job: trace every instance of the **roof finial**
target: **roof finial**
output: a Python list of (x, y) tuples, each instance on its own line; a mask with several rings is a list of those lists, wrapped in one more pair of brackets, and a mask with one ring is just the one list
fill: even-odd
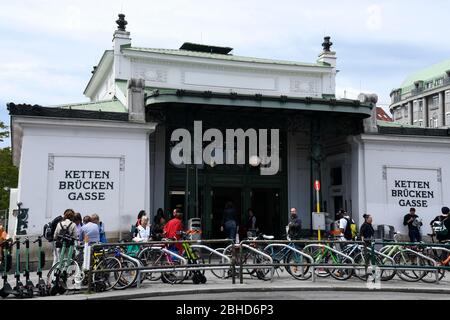
[(125, 19), (125, 15), (123, 14), (118, 14), (119, 19), (117, 20), (116, 21), (116, 22), (118, 26), (118, 30), (120, 31), (124, 31), (126, 30), (126, 26), (128, 23)]
[(333, 44), (334, 43), (330, 42), (330, 38), (331, 38), (330, 36), (326, 36), (325, 38), (324, 36), (324, 42), (322, 44), (324, 52), (328, 52), (332, 51), (330, 49)]

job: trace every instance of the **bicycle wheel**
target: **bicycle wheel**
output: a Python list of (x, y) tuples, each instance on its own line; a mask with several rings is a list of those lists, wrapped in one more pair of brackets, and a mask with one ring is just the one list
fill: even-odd
[[(436, 272), (434, 271), (425, 271), (425, 275), (420, 280), (426, 283), (434, 283), (438, 281), (442, 280), (445, 275), (445, 270), (441, 268), (438, 272), (437, 279), (436, 276)], [(422, 252), (426, 255), (438, 263), (439, 262), (444, 258), (446, 257), (447, 253), (448, 252), (442, 252), (442, 250), (429, 250), (429, 249)], [(425, 259), (426, 264), (429, 266), (436, 266), (434, 265), (436, 264), (429, 260)]]
[[(346, 268), (341, 266), (341, 267), (334, 269), (328, 269), (330, 273), (330, 274), (334, 279), (344, 281), (348, 279), (353, 275), (354, 271), (353, 267)], [(338, 265), (352, 264), (351, 260), (345, 257), (342, 257), (333, 253), (331, 253), (326, 257), (325, 262), (334, 265), (340, 264)]]
[[(422, 258), (414, 253), (408, 252), (401, 250), (395, 254), (393, 258), (396, 264), (400, 266), (410, 266), (414, 267), (425, 266), (426, 264)], [(420, 280), (425, 276), (425, 272), (417, 270), (407, 270), (397, 269), (396, 273), (399, 277), (401, 279), (408, 282), (416, 282)]]
[[(199, 270), (195, 270), (189, 269), (187, 273), (186, 274), (185, 280), (190, 279), (192, 279), (195, 284), (196, 284), (200, 283), (203, 279), (207, 279), (205, 277), (205, 270), (203, 269)], [(205, 261), (201, 254), (198, 250), (192, 250), (193, 255), (197, 258), (194, 260), (192, 260), (187, 257), (186, 252), (184, 252), (183, 257), (187, 260), (189, 264), (194, 264), (205, 265)]]
[[(289, 264), (289, 265), (285, 267), (288, 273), (294, 278), (298, 280), (307, 280), (312, 277), (312, 272), (310, 272), (310, 266), (306, 263), (310, 262), (304, 257), (300, 254), (294, 251), (291, 251), (285, 259), (285, 263)], [(305, 264), (307, 265), (303, 266), (299, 265), (301, 264)]]
[(259, 280), (268, 281), (272, 279), (272, 268), (270, 268), (271, 260), (266, 257), (266, 256), (259, 254), (255, 252), (250, 252), (247, 256), (248, 261), (253, 264), (258, 266), (252, 268), (251, 275), (253, 276), (259, 279)]
[[(188, 276), (188, 271), (174, 269), (176, 270), (170, 270), (162, 272), (161, 276), (161, 280), (166, 283), (173, 284), (179, 284), (183, 282)], [(182, 266), (182, 264), (180, 260), (175, 260), (170, 257), (168, 257), (165, 253), (165, 258), (164, 256), (161, 260), (161, 265), (166, 266), (172, 266), (176, 268), (178, 266)]]
[[(223, 269), (211, 269), (211, 273), (216, 277), (220, 279), (224, 279), (230, 277), (231, 275), (230, 268), (229, 270)], [(218, 262), (218, 263), (222, 264), (223, 263), (227, 263), (227, 260), (211, 252), (208, 258), (208, 264), (214, 268), (214, 264)], [(223, 248), (214, 249), (220, 253), (225, 254), (225, 249)]]
[[(116, 281), (117, 281), (113, 288), (117, 290), (122, 290), (130, 287), (135, 283), (137, 278), (137, 274), (138, 274), (136, 270), (124, 270), (126, 271), (118, 272), (114, 272), (114, 276)], [(121, 262), (121, 267), (124, 268), (134, 268), (138, 266), (133, 262), (129, 260), (125, 259), (124, 258)]]
[[(144, 266), (157, 266), (159, 262), (159, 258), (161, 257), (161, 252), (159, 249), (151, 248), (153, 247), (149, 247), (139, 252), (138, 257)], [(146, 272), (144, 275), (146, 279), (150, 280), (151, 281), (157, 281), (161, 279), (161, 273), (155, 272)]]
[[(65, 288), (69, 290), (80, 289), (81, 284), (84, 278), (84, 273), (81, 269), (78, 264), (75, 260), (71, 260), (68, 264), (66, 264), (65, 270), (61, 270), (60, 281), (62, 281)], [(56, 279), (55, 273), (59, 266), (61, 262), (57, 262), (56, 264), (52, 266), (47, 275), (46, 285), (49, 288), (53, 286)]]
[[(314, 264), (325, 264), (326, 262), (326, 257), (328, 253), (327, 253), (325, 249), (316, 247), (308, 247), (304, 249), (304, 253), (305, 253), (311, 256), (314, 260)], [(318, 266), (314, 268), (315, 275), (322, 278), (325, 278), (330, 276), (330, 269)]]
[[(109, 271), (107, 272), (94, 272), (93, 277), (94, 283), (99, 283), (100, 281), (103, 285), (104, 291), (110, 290), (116, 285), (119, 280), (122, 273), (121, 271)], [(122, 266), (120, 260), (115, 257), (108, 257), (101, 260), (98, 265), (94, 266), (94, 270), (99, 271), (110, 269), (120, 269)]]

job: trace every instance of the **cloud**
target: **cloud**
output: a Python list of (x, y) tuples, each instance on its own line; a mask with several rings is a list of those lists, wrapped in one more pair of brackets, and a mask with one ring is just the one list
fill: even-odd
[[(321, 44), (325, 35), (332, 36), (333, 48), (337, 53), (339, 73), (337, 79), (338, 91), (357, 94), (359, 90), (378, 93), (381, 102), (388, 104), (390, 90), (398, 86), (409, 73), (450, 57), (450, 42), (441, 40), (448, 37), (447, 14), (450, 10), (450, 2), (446, 0), (435, 0), (432, 6), (424, 6), (422, 2), (402, 0), (393, 1), (387, 0), (317, 0), (313, 2), (305, 0), (285, 0), (281, 2), (270, 0), (194, 0), (151, 0), (95, 0), (23, 0), (2, 2), (0, 13), (0, 101), (36, 103), (44, 105), (82, 101), (86, 100), (82, 93), (90, 77), (92, 66), (97, 64), (104, 50), (112, 48), (112, 35), (116, 27), (115, 21), (119, 12), (125, 13), (134, 46), (169, 48), (178, 48), (184, 41), (199, 42), (234, 47), (234, 54), (268, 58), (313, 62), (321, 50)], [(420, 28), (411, 27), (411, 18), (420, 16)], [(0, 116), (5, 117), (6, 112), (4, 106), (0, 111)]]

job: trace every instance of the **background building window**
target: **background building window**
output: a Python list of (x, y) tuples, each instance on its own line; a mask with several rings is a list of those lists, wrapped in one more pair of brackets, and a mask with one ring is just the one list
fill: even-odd
[(430, 110), (438, 109), (439, 107), (439, 97), (440, 96), (436, 95), (432, 97), (431, 105), (430, 106)]
[(342, 185), (342, 167), (335, 167), (337, 168), (332, 168), (330, 174), (331, 172), (331, 185), (336, 186)]

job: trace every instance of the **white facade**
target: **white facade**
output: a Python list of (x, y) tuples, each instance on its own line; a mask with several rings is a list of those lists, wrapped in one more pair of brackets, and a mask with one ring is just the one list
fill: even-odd
[[(165, 206), (166, 136), (162, 126), (157, 128), (155, 123), (145, 123), (145, 112), (140, 112), (138, 121), (109, 121), (105, 120), (12, 116), (13, 150), (15, 163), (19, 168), (19, 188), (13, 194), (14, 202), (22, 202), (22, 208), (29, 208), (27, 235), (38, 235), (42, 233), (42, 226), (68, 208), (72, 208), (84, 215), (97, 213), (105, 224), (108, 237), (119, 238), (122, 231), (127, 231), (141, 208), (151, 213)], [(450, 204), (450, 197), (444, 192), (450, 188), (450, 139), (420, 136), (400, 136), (376, 134), (375, 110), (371, 119), (365, 123), (365, 132), (372, 132), (358, 136), (331, 138), (327, 143), (328, 153), (322, 163), (322, 199), (332, 217), (339, 208), (335, 207), (334, 200), (337, 196), (360, 225), (363, 213), (372, 213), (375, 224), (393, 225), (397, 230), (405, 232), (402, 221), (410, 207), (416, 207), (426, 226), (440, 211), (441, 205)], [(314, 98), (335, 97), (336, 56), (334, 52), (324, 51), (315, 64), (306, 64), (214, 54), (213, 58), (207, 54), (192, 53), (173, 50), (132, 48), (128, 31), (115, 31), (112, 50), (106, 51), (85, 90), (85, 95), (94, 102), (116, 98), (130, 112), (137, 102), (144, 111), (143, 87), (141, 93), (125, 87), (124, 82), (133, 79), (142, 79), (146, 88), (179, 89), (220, 93), (256, 94), (266, 96), (310, 97)], [(301, 133), (288, 133), (287, 201), (289, 207), (297, 207), (305, 229), (309, 229), (311, 221), (311, 168), (309, 137)], [(341, 168), (342, 180), (339, 184), (331, 184), (330, 170), (334, 168)], [(398, 196), (398, 190), (412, 189), (415, 196)], [(420, 182), (406, 188), (403, 183)], [(411, 201), (420, 200), (421, 207)]]
[(17, 201), (22, 202), (22, 208), (29, 208), (27, 235), (42, 235), (42, 225), (63, 213), (65, 209), (72, 208), (83, 216), (97, 213), (105, 224), (107, 233), (110, 237), (119, 238), (119, 231), (129, 231), (129, 226), (140, 209), (150, 209), (149, 196), (150, 192), (149, 161), (149, 134), (154, 131), (154, 125), (150, 124), (141, 125), (129, 123), (118, 123), (110, 121), (58, 119), (21, 117), (13, 119), (14, 132), (21, 132), (21, 137), (14, 136), (13, 139), (21, 139), (21, 148), (19, 168), (19, 193)]
[(409, 212), (410, 207), (415, 207), (419, 216), (423, 221), (423, 236), (431, 232), (429, 222), (441, 213), (441, 207), (450, 203), (450, 197), (446, 191), (450, 189), (450, 139), (437, 137), (365, 134), (353, 139), (353, 169), (352, 179), (356, 184), (353, 189), (354, 203), (353, 211), (362, 214), (367, 212), (373, 215), (374, 224), (385, 224), (394, 226), (400, 233), (407, 234), (407, 230), (403, 223), (403, 216)]
[(305, 64), (286, 61), (280, 61), (216, 54), (212, 58), (206, 54), (198, 54), (183, 50), (136, 48), (131, 47), (131, 39), (128, 32), (116, 31), (113, 40), (113, 50), (106, 50), (84, 93), (93, 101), (108, 99), (115, 96), (126, 106), (126, 93), (117, 85), (116, 80), (143, 79), (146, 87), (157, 88), (169, 88), (226, 93), (235, 92), (239, 94), (260, 94), (272, 96), (285, 95), (291, 97), (316, 97), (320, 98), (324, 95), (335, 96), (336, 58), (334, 52), (322, 53), (319, 58), (317, 64)]

